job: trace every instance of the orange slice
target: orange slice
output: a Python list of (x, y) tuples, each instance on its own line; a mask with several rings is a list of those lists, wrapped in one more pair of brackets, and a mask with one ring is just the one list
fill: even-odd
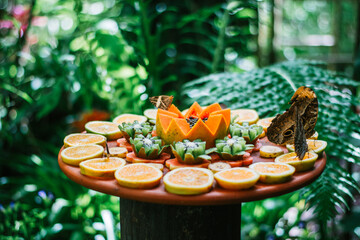
[(114, 178), (114, 173), (119, 167), (123, 167), (126, 163), (125, 159), (115, 157), (111, 157), (109, 158), (100, 158), (92, 159), (84, 161), (79, 164), (81, 174), (92, 177), (99, 178)]
[(260, 156), (266, 158), (274, 158), (283, 154), (284, 154), (284, 152), (280, 147), (272, 146), (264, 146), (260, 147)]
[(113, 148), (109, 148), (109, 152), (111, 157), (114, 157), (125, 158), (127, 153), (128, 153), (128, 150), (126, 148), (122, 147), (111, 147)]
[(146, 109), (144, 112), (144, 116), (148, 118), (150, 120), (156, 120), (157, 112), (158, 112), (157, 109)]
[(138, 121), (140, 123), (144, 123), (148, 120), (147, 119), (145, 116), (133, 114), (122, 114), (114, 118), (112, 122), (116, 124), (117, 125), (121, 125), (123, 122), (128, 123), (132, 123), (136, 121)]
[(209, 164), (208, 169), (210, 169), (215, 175), (215, 173), (229, 169), (231, 169), (231, 165), (225, 162), (222, 161), (218, 161), (220, 162), (217, 162)]
[(65, 148), (61, 153), (62, 160), (66, 163), (72, 165), (77, 166), (83, 161), (94, 158), (102, 157), (102, 156), (104, 152), (104, 148), (101, 146), (93, 144), (88, 144), (90, 145), (84, 145)]
[(296, 171), (296, 172), (305, 171), (309, 170), (309, 169), (313, 168), (313, 167), (315, 163), (318, 158), (318, 156), (316, 153), (312, 152), (307, 152), (302, 160), (300, 160), (297, 156), (295, 152), (290, 152), (292, 153), (289, 153), (276, 157), (275, 162), (282, 163), (286, 163), (295, 167)]
[(159, 170), (163, 171), (164, 167), (164, 165), (163, 164), (155, 163), (146, 163), (149, 165), (159, 169)]
[(231, 110), (231, 117), (233, 117), (237, 115), (237, 117), (235, 120), (235, 122), (240, 123), (240, 124), (244, 122), (249, 122), (250, 125), (255, 123), (257, 122), (259, 118), (258, 114), (255, 110), (251, 109), (237, 109), (235, 110)]
[(163, 174), (162, 171), (155, 167), (148, 164), (142, 163), (136, 163), (134, 164), (130, 164), (120, 168), (115, 172), (115, 177), (119, 184), (122, 186), (130, 188), (145, 189), (152, 188), (159, 185), (161, 179)]
[(86, 122), (85, 127), (86, 131), (92, 133), (99, 134), (104, 136), (109, 140), (114, 140), (120, 138), (122, 134), (121, 133), (120, 128), (119, 130), (118, 125), (112, 122), (104, 121), (91, 121), (87, 123)]
[(212, 187), (214, 181), (214, 177), (212, 172), (208, 169), (200, 168), (188, 167), (186, 168), (179, 168), (169, 172), (165, 175), (163, 179), (166, 190), (171, 193), (181, 195), (195, 195), (205, 193), (210, 191)]
[(187, 164), (179, 162), (175, 157), (174, 159), (170, 159), (165, 162), (166, 167), (170, 169), (168, 170), (173, 170), (175, 169), (188, 167), (201, 168), (208, 168), (208, 166), (210, 163), (210, 161), (206, 160), (199, 164)]
[(285, 182), (290, 180), (292, 176), (295, 171), (294, 167), (288, 164), (283, 163), (265, 162), (259, 162), (253, 164), (249, 166), (249, 168), (255, 170), (259, 175), (260, 173), (260, 181), (264, 183), (280, 183)]
[(75, 133), (76, 134), (71, 134), (65, 137), (64, 140), (64, 147), (70, 147), (83, 145), (94, 144), (100, 145), (104, 147), (105, 147), (106, 142), (106, 138), (104, 136), (95, 134), (91, 134)]
[[(322, 140), (317, 140), (307, 139), (308, 149), (310, 151), (312, 151), (321, 156), (322, 152), (324, 151), (327, 146), (327, 142)], [(294, 145), (286, 145), (287, 149), (291, 152), (295, 151), (294, 149)]]
[(256, 124), (262, 126), (264, 131), (265, 131), (265, 133), (267, 132), (267, 128), (271, 125), (271, 123), (274, 118), (275, 117), (269, 117), (267, 118), (259, 119)]
[(222, 171), (215, 174), (214, 177), (219, 185), (223, 188), (233, 190), (237, 190), (246, 189), (250, 188), (255, 185), (258, 180), (259, 180), (260, 176), (257, 172), (251, 169), (242, 167), (236, 167), (238, 168), (233, 168), (225, 170)]

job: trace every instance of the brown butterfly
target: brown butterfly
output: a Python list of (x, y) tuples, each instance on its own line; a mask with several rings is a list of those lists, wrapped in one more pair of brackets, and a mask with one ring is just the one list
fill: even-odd
[(157, 108), (163, 109), (164, 110), (168, 110), (168, 109), (171, 105), (173, 100), (173, 96), (161, 95), (159, 96), (154, 96), (149, 98), (150, 102)]
[(306, 138), (311, 137), (315, 132), (314, 128), (317, 122), (318, 110), (318, 101), (314, 91), (310, 88), (303, 86), (297, 89), (290, 102), (291, 105), (289, 109), (282, 114), (278, 114), (273, 120), (267, 131), (267, 136), (270, 141), (276, 144), (294, 144), (297, 156), (302, 160), (307, 150)]

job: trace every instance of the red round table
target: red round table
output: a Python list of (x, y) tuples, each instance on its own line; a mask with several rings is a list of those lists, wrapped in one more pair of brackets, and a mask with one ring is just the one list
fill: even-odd
[[(166, 192), (163, 182), (156, 188), (143, 190), (126, 188), (119, 185), (115, 179), (111, 180), (100, 180), (85, 176), (80, 173), (79, 167), (68, 165), (63, 162), (59, 152), (58, 159), (59, 165), (64, 174), (73, 181), (90, 189), (120, 197), (120, 207), (121, 239), (240, 239), (241, 211), (241, 203), (244, 202), (260, 200), (285, 194), (301, 188), (309, 184), (319, 177), (326, 165), (326, 157), (324, 152), (322, 157), (317, 160), (313, 169), (302, 173), (295, 173), (289, 182), (278, 184), (269, 184), (257, 183), (252, 189), (237, 191), (227, 190), (223, 189), (214, 183), (213, 188), (209, 193), (193, 196), (185, 196), (177, 195)], [(255, 152), (251, 154), (255, 162), (260, 162), (273, 161), (273, 159), (267, 159), (259, 157), (259, 152)], [(263, 145), (274, 145), (267, 140), (267, 138), (264, 138), (259, 141)], [(109, 142), (109, 148), (116, 146), (116, 142)], [(168, 171), (165, 167), (164, 174)], [(282, 147), (287, 152), (286, 148)]]

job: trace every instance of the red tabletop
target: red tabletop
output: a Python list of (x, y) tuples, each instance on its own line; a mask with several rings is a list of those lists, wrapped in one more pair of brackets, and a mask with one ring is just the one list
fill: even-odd
[[(309, 184), (318, 178), (324, 169), (326, 164), (326, 157), (324, 152), (322, 157), (317, 160), (313, 169), (302, 173), (295, 173), (289, 182), (278, 184), (264, 184), (259, 182), (253, 187), (247, 190), (242, 190), (236, 191), (223, 189), (215, 182), (212, 189), (209, 193), (192, 196), (185, 196), (177, 195), (166, 192), (162, 180), (158, 187), (151, 189), (131, 189), (120, 186), (115, 179), (111, 180), (100, 180), (85, 176), (80, 173), (80, 168), (66, 164), (62, 160), (59, 152), (58, 161), (60, 168), (68, 178), (77, 183), (91, 189), (104, 193), (128, 199), (146, 202), (176, 205), (215, 205), (236, 204), (251, 201), (260, 200), (285, 194), (301, 188)], [(259, 157), (259, 151), (251, 154), (255, 162), (262, 162), (273, 161), (273, 159), (267, 159)], [(274, 145), (265, 138), (260, 140), (261, 145)], [(116, 142), (109, 142), (109, 147), (116, 147)], [(165, 175), (167, 171), (165, 167), (164, 171)], [(286, 148), (282, 148), (287, 152)]]

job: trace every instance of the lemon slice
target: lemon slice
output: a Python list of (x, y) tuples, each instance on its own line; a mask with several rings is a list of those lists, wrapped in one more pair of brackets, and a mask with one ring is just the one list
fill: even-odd
[(156, 120), (157, 113), (157, 109), (146, 109), (144, 112), (144, 116), (148, 118), (150, 120)]
[(272, 146), (262, 146), (260, 149), (260, 156), (266, 158), (274, 158), (283, 154), (284, 154), (284, 152), (280, 147)]
[(120, 138), (122, 134), (121, 133), (120, 128), (119, 130), (118, 125), (112, 122), (102, 121), (91, 121), (87, 123), (86, 122), (85, 128), (87, 132), (98, 134), (105, 136), (108, 140), (114, 140)]
[(251, 109), (237, 109), (235, 110), (231, 110), (231, 117), (233, 117), (237, 115), (237, 117), (235, 120), (235, 122), (239, 123), (248, 122), (250, 125), (253, 124), (257, 122), (259, 118), (258, 114), (255, 110)]
[(76, 134), (71, 134), (65, 137), (64, 140), (64, 146), (67, 147), (78, 146), (82, 145), (95, 144), (100, 145), (105, 147), (106, 142), (106, 138), (104, 136), (95, 134), (90, 134), (74, 133)]
[(200, 168), (187, 167), (185, 168), (179, 168), (171, 171), (166, 174), (163, 179), (165, 185), (165, 189), (169, 192), (174, 194), (183, 195), (195, 195), (209, 192), (211, 189), (214, 181), (214, 177), (212, 172), (208, 169)]
[[(317, 140), (307, 139), (308, 149), (309, 151), (313, 151), (319, 155), (320, 156), (321, 156), (323, 151), (324, 151), (327, 146), (327, 142), (322, 140)], [(287, 149), (291, 152), (295, 151), (294, 146), (295, 145), (286, 145)]]
[(109, 152), (111, 157), (127, 158), (126, 157), (126, 153), (127, 155), (128, 151), (126, 148), (122, 147), (111, 147), (113, 148), (109, 148)]
[(115, 120), (111, 121), (117, 125), (119, 125), (123, 123), (123, 122), (128, 123), (132, 123), (136, 121), (138, 121), (140, 123), (144, 123), (148, 120), (147, 119), (145, 116), (133, 114), (122, 114), (118, 116), (113, 119)]
[(307, 152), (302, 160), (300, 160), (297, 156), (295, 152), (290, 152), (292, 153), (289, 153), (276, 157), (275, 162), (280, 163), (286, 163), (295, 167), (296, 171), (296, 172), (305, 171), (309, 170), (309, 169), (313, 168), (313, 167), (315, 163), (318, 158), (318, 156), (316, 153), (312, 152)]
[(225, 162), (224, 162), (218, 161), (220, 162), (217, 162), (209, 164), (208, 169), (210, 169), (214, 174), (221, 171), (226, 170), (231, 168), (231, 165)]
[(84, 161), (79, 164), (81, 174), (88, 176), (102, 178), (114, 178), (114, 172), (120, 167), (124, 166), (126, 163), (125, 159), (115, 157), (111, 157), (109, 158), (100, 158), (92, 159)]
[(280, 183), (285, 182), (290, 180), (292, 176), (295, 171), (294, 167), (288, 164), (283, 163), (265, 162), (259, 162), (253, 164), (249, 166), (249, 168), (255, 170), (259, 175), (260, 173), (260, 181), (264, 183)]
[(242, 167), (237, 167), (230, 169), (224, 170), (215, 174), (214, 177), (219, 185), (223, 188), (233, 190), (237, 190), (246, 189), (250, 188), (255, 185), (258, 180), (259, 180), (260, 176), (257, 172), (251, 169)]
[(62, 160), (66, 163), (71, 165), (78, 166), (80, 162), (90, 159), (95, 158), (102, 157), (102, 156), (104, 152), (104, 148), (101, 146), (93, 144), (88, 144), (90, 145), (84, 145), (65, 148), (61, 153)]
[(120, 168), (115, 172), (115, 177), (119, 184), (119, 185), (130, 188), (145, 189), (153, 188), (159, 184), (163, 174), (162, 171), (155, 167), (148, 164), (142, 163), (137, 163), (133, 164), (130, 164)]
[(275, 117), (269, 117), (267, 118), (259, 119), (256, 124), (262, 126), (264, 131), (265, 131), (265, 133), (267, 132), (267, 128), (271, 125), (272, 121)]

